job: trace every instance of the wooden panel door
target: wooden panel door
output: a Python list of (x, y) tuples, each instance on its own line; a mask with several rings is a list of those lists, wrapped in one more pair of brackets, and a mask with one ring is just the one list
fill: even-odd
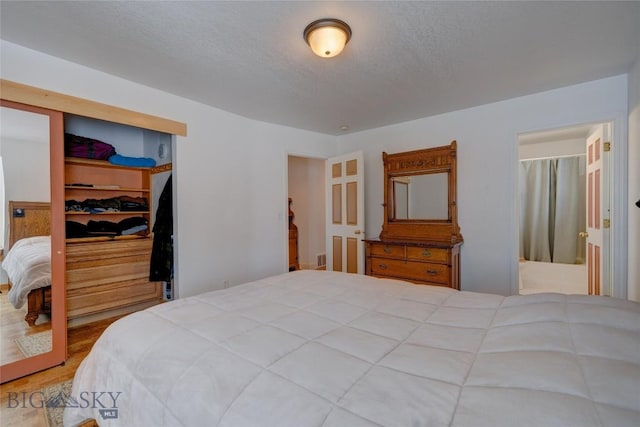
[(351, 273), (364, 274), (364, 195), (363, 155), (361, 151), (332, 158), (327, 160), (326, 184), (327, 216), (326, 238), (327, 256), (327, 270), (341, 271)]
[(608, 125), (599, 125), (596, 129), (587, 139), (586, 146), (587, 163), (586, 180), (586, 187), (587, 195), (586, 199), (587, 219), (586, 248), (588, 287), (588, 295), (609, 295), (608, 270), (608, 230), (609, 226), (608, 173), (606, 156), (608, 151), (605, 147), (605, 142), (608, 146)]

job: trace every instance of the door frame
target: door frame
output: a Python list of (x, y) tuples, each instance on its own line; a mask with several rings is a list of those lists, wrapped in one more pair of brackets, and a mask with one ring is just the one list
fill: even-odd
[[(314, 154), (304, 153), (293, 151), (285, 151), (284, 160), (284, 175), (283, 179), (284, 193), (284, 197), (282, 201), (283, 210), (281, 215), (282, 217), (282, 234), (283, 238), (282, 247), (283, 272), (289, 272), (289, 264), (288, 229), (288, 217), (289, 205), (288, 201), (289, 193), (289, 166), (288, 161), (289, 157), (298, 157), (323, 161), (326, 163), (327, 159), (331, 157), (330, 155), (325, 156)], [(327, 220), (325, 216), (325, 228)], [(321, 197), (325, 197), (324, 192)], [(327, 249), (325, 248), (325, 254)]]
[(610, 196), (611, 221), (610, 234), (610, 258), (609, 281), (611, 285), (611, 297), (628, 299), (628, 237), (626, 232), (628, 225), (627, 219), (628, 209), (628, 166), (626, 160), (628, 156), (627, 124), (622, 114), (614, 117), (607, 117), (595, 118), (579, 122), (572, 122), (538, 127), (531, 129), (521, 130), (515, 133), (512, 153), (512, 163), (514, 180), (512, 194), (513, 229), (511, 266), (511, 295), (519, 295), (519, 195), (518, 168), (519, 158), (518, 153), (519, 147), (518, 138), (520, 134), (592, 124), (605, 123), (611, 123), (611, 147), (609, 173), (610, 177), (608, 189)]

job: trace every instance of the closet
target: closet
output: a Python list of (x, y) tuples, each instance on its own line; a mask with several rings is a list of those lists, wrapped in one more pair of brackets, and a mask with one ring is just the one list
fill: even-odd
[[(149, 263), (153, 242), (154, 201), (163, 190), (162, 181), (169, 182), (171, 171), (170, 159), (166, 158), (175, 135), (186, 136), (186, 124), (178, 122), (0, 79), (0, 99), (4, 105), (50, 116), (51, 166), (51, 210), (52, 270), (51, 287), (52, 351), (2, 366), (1, 382), (5, 382), (62, 363), (66, 358), (66, 331), (68, 320), (77, 324), (138, 310), (162, 300), (161, 283), (149, 281)], [(145, 167), (115, 166), (107, 162), (66, 157), (63, 148), (63, 136), (65, 132), (77, 133), (79, 128), (88, 137), (100, 139), (100, 134), (108, 133), (126, 156), (162, 158), (164, 163), (155, 168)], [(113, 235), (66, 236), (69, 220), (85, 226), (91, 221), (106, 221), (118, 224), (134, 217), (141, 218), (148, 230), (129, 227), (130, 232)], [(74, 212), (66, 209), (68, 200), (111, 199), (119, 197), (148, 200), (147, 206), (141, 205), (139, 210), (99, 212)], [(131, 133), (138, 133), (139, 139), (130, 138)], [(138, 218), (133, 225), (141, 225)]]
[(152, 248), (152, 233), (157, 196), (154, 191), (155, 171), (171, 167), (169, 155), (159, 159), (158, 153), (168, 151), (159, 147), (170, 145), (170, 135), (134, 127), (71, 115), (65, 115), (66, 141), (70, 142), (80, 137), (113, 145), (117, 154), (124, 155), (135, 164), (139, 160), (145, 163), (156, 160), (163, 164), (158, 167), (115, 164), (109, 161), (75, 157), (67, 149), (64, 166), (65, 174), (66, 263), (67, 319), (74, 324), (145, 308), (162, 301), (163, 282), (149, 280)]

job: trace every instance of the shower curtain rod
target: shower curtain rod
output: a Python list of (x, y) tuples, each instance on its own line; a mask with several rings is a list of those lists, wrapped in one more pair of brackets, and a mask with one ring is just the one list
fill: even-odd
[(540, 157), (521, 159), (519, 160), (520, 162), (525, 161), (541, 160), (554, 159), (564, 158), (575, 157), (586, 156), (586, 153), (579, 153), (581, 154), (576, 154), (562, 155), (554, 156)]

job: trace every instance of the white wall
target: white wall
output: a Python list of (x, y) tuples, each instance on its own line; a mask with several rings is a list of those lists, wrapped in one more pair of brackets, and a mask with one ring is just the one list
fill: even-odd
[(9, 229), (8, 202), (13, 201), (50, 202), (50, 164), (48, 143), (49, 139), (49, 117), (35, 113), (1, 107), (0, 138), (0, 157), (3, 163), (0, 177), (2, 181), (0, 204), (2, 212), (0, 224), (2, 228), (0, 246), (7, 249), (9, 240)]
[(232, 285), (286, 271), (287, 264), (286, 229), (287, 222), (286, 165), (288, 151), (304, 152), (311, 156), (328, 157), (336, 153), (336, 142), (334, 137), (251, 120), (217, 109), (6, 42), (2, 41), (0, 47), (0, 76), (5, 79), (183, 122), (188, 126), (188, 137), (177, 137), (173, 146), (175, 201), (178, 207), (175, 220), (177, 263), (176, 278), (179, 297), (224, 287), (225, 281)]
[(325, 202), (324, 198), (325, 188), (325, 160), (293, 156), (289, 156), (288, 165), (289, 169), (288, 178), (289, 195), (292, 199), (292, 209), (295, 215), (294, 222), (298, 228), (299, 240), (299, 261), (301, 268), (317, 268), (317, 255), (325, 253)]
[[(517, 291), (517, 220), (516, 203), (518, 148), (518, 134), (533, 131), (608, 120), (613, 120), (618, 131), (624, 130), (617, 155), (626, 155), (627, 77), (623, 75), (523, 97), (339, 137), (339, 147), (342, 153), (363, 149), (365, 162), (366, 235), (371, 237), (379, 234), (382, 222), (383, 184), (381, 151), (392, 153), (449, 144), (454, 138), (458, 143), (458, 212), (464, 243), (461, 250), (462, 290), (497, 293), (506, 295)], [(622, 255), (619, 248), (615, 254), (617, 261), (626, 263), (626, 239)], [(618, 232), (627, 234), (624, 224)]]
[[(6, 202), (14, 201), (50, 202), (50, 166), (48, 146), (49, 136), (49, 117), (19, 110), (10, 110), (11, 120), (21, 119), (22, 126), (29, 129), (30, 135), (7, 134), (3, 126), (0, 142), (0, 154), (3, 160), (3, 165)], [(2, 121), (6, 120), (8, 114), (3, 114)]]
[[(10, 201), (50, 202), (50, 166), (48, 146), (49, 138), (49, 117), (29, 112), (1, 107), (0, 112), (0, 176), (0, 249), (4, 249), (5, 255), (8, 250), (10, 215), (8, 211), (8, 205)], [(5, 271), (0, 268), (0, 285), (9, 282)]]
[[(4, 165), (5, 197), (6, 202), (13, 201), (27, 201), (50, 202), (49, 169), (50, 164), (48, 152), (44, 149), (48, 147), (48, 133), (45, 133), (46, 139), (45, 143), (41, 142), (18, 140), (3, 140), (2, 155)], [(49, 122), (44, 122), (46, 131)]]
[(628, 233), (628, 246), (629, 266), (628, 285), (629, 299), (640, 301), (640, 254), (640, 209), (635, 204), (640, 198), (640, 43), (638, 53), (638, 58), (628, 77), (628, 109), (629, 113), (628, 120), (628, 175), (629, 179), (628, 196), (628, 222), (629, 226)]

